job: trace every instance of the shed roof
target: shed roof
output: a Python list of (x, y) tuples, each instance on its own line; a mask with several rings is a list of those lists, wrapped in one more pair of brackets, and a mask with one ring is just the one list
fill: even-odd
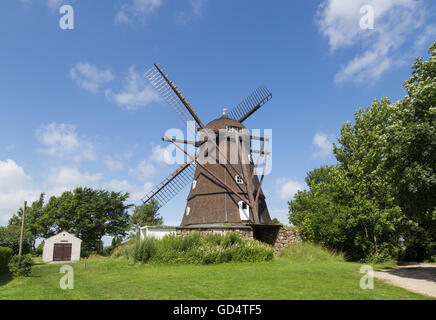
[(62, 231), (57, 234), (53, 236), (43, 240), (46, 241), (58, 236), (59, 235), (63, 233), (67, 234), (74, 238), (79, 239), (77, 240), (82, 241), (81, 239), (70, 233), (66, 231)]

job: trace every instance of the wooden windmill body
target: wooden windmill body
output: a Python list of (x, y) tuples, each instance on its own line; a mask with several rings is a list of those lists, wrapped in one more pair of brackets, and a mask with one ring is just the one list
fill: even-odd
[[(262, 188), (266, 163), (269, 152), (263, 149), (268, 138), (250, 136), (248, 131), (242, 123), (272, 97), (271, 93), (263, 85), (259, 88), (227, 114), (223, 112), (222, 116), (204, 125), (179, 90), (156, 63), (145, 75), (146, 77), (185, 122), (190, 121), (195, 121), (197, 129), (200, 133), (198, 141), (179, 140), (167, 137), (161, 139), (172, 143), (188, 156), (188, 161), (183, 164), (149, 193), (143, 200), (146, 203), (152, 200), (157, 201), (159, 208), (169, 201), (187, 185), (191, 185), (181, 225), (185, 227), (256, 225), (269, 225), (271, 221)], [(189, 154), (180, 144), (193, 144), (197, 149), (196, 154)], [(263, 144), (260, 150), (251, 150), (252, 139), (259, 140)], [(263, 157), (263, 170), (259, 177), (259, 159)], [(253, 154), (258, 154), (257, 160), (253, 161)]]

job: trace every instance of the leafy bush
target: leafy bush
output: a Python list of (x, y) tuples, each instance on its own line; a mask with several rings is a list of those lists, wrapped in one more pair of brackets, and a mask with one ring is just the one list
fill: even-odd
[(9, 248), (4, 247), (0, 247), (0, 273), (4, 273), (8, 272), (8, 264), (13, 254), (13, 250)]
[(167, 235), (163, 239), (159, 240), (153, 238), (137, 239), (129, 244), (123, 249), (117, 249), (113, 256), (125, 255), (130, 261), (145, 263), (161, 263), (176, 264), (180, 263), (189, 264), (213, 264), (231, 262), (252, 262), (267, 261), (273, 259), (273, 248), (260, 242), (243, 238), (234, 232), (224, 236), (216, 234), (202, 235), (199, 233), (194, 233), (181, 237), (177, 237), (174, 235)]
[(43, 252), (43, 248), (44, 244), (43, 242), (41, 243), (40, 243), (36, 249), (32, 252), (32, 256), (37, 257), (38, 257), (42, 256)]
[(303, 222), (299, 230), (300, 230), (300, 234), (303, 240), (307, 241), (311, 241), (310, 242), (315, 240), (315, 235), (314, 231), (312, 227), (312, 222), (310, 218), (306, 217)]
[(20, 263), (18, 263), (18, 255), (14, 255), (10, 260), (9, 265), (9, 269), (12, 274), (16, 276), (26, 276), (26, 277), (30, 275), (32, 266), (33, 266), (33, 262), (32, 258), (30, 254), (22, 255)]
[(426, 248), (427, 254), (428, 259), (432, 262), (436, 262), (436, 242), (430, 242)]

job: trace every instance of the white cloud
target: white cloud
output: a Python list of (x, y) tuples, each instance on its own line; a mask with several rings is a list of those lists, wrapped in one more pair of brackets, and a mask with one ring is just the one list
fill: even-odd
[(137, 179), (147, 179), (151, 177), (156, 174), (161, 166), (167, 164), (166, 158), (170, 157), (166, 149), (160, 146), (155, 146), (152, 151), (151, 155), (146, 159), (142, 160), (135, 168), (129, 170), (129, 175)]
[(102, 70), (97, 68), (97, 67), (86, 62), (79, 62), (72, 68), (71, 68), (69, 73), (72, 80), (75, 81), (78, 86), (84, 89), (93, 93), (96, 93), (100, 90), (101, 86), (108, 82), (112, 81), (115, 77), (110, 69)]
[(95, 157), (92, 143), (84, 139), (80, 138), (76, 132), (76, 126), (69, 124), (58, 124), (54, 122), (49, 124), (41, 126), (37, 132), (37, 136), (39, 140), (45, 147), (41, 151), (52, 156), (63, 158), (67, 157), (72, 159), (75, 161), (79, 161), (83, 159), (93, 160)]
[(436, 36), (436, 24), (432, 24), (427, 26), (426, 26), (425, 30), (420, 34), (416, 42), (416, 46), (420, 48), (425, 47), (429, 47), (431, 43), (435, 40)]
[(129, 170), (129, 175), (134, 178), (139, 179), (147, 179), (151, 177), (157, 173), (158, 169), (154, 164), (147, 160), (142, 160), (137, 166), (136, 168), (130, 169)]
[(62, 4), (66, 2), (65, 0), (46, 0), (47, 5), (50, 9), (54, 10), (59, 9)]
[[(377, 80), (387, 70), (393, 66), (401, 64), (404, 59), (398, 49), (418, 30), (423, 26), (425, 19), (423, 1), (409, 0), (326, 0), (319, 7), (316, 18), (320, 32), (328, 38), (330, 47), (332, 51), (342, 48), (354, 46), (361, 48), (362, 52), (342, 66), (334, 78), (336, 85), (349, 81), (360, 83)], [(374, 29), (360, 29), (360, 21), (363, 16), (360, 12), (360, 8), (365, 5), (371, 5), (374, 9)]]
[(48, 176), (45, 180), (44, 183), (48, 191), (48, 195), (53, 195), (57, 196), (61, 195), (64, 191), (70, 191), (78, 187), (86, 187), (97, 188), (99, 184), (103, 177), (103, 174), (99, 173), (95, 174), (91, 174), (87, 172), (84, 173), (80, 172), (78, 168), (74, 167), (59, 167), (61, 168), (52, 169)]
[(15, 161), (9, 159), (5, 161), (0, 161), (0, 224), (6, 224), (9, 218), (16, 213), (19, 208), (23, 206), (24, 201), (34, 201), (38, 199), (40, 192), (33, 184), (32, 178), (26, 174), (23, 168), (18, 165)]
[(206, 4), (207, 0), (190, 0), (189, 3), (190, 7), (190, 11), (181, 11), (177, 13), (176, 18), (176, 22), (180, 24), (185, 24), (189, 23), (192, 19), (202, 17), (203, 11)]
[(302, 190), (305, 188), (306, 184), (298, 181), (294, 181), (290, 179), (282, 178), (276, 180), (276, 186), (277, 192), (279, 199), (284, 201), (287, 200), (291, 200), (294, 196), (297, 191)]
[(170, 159), (170, 155), (167, 149), (162, 147), (159, 145), (153, 148), (151, 157), (149, 158), (156, 163), (161, 164), (167, 164), (168, 161), (166, 160)]
[(121, 91), (117, 93), (114, 93), (110, 90), (106, 90), (105, 94), (108, 99), (109, 100), (114, 102), (123, 108), (129, 110), (135, 110), (139, 108), (144, 107), (148, 105), (153, 102), (157, 102), (161, 100), (158, 94), (147, 82), (143, 76), (135, 71), (135, 66), (131, 66), (129, 69), (128, 75), (125, 80), (125, 84)]
[(191, 0), (190, 2), (192, 9), (193, 14), (197, 16), (201, 16), (206, 2), (206, 0)]
[(112, 158), (114, 157), (108, 156), (105, 161), (105, 163), (107, 167), (110, 171), (120, 171), (124, 169), (124, 164), (119, 160)]
[(127, 3), (122, 5), (122, 6), (115, 16), (115, 23), (131, 23), (133, 18), (140, 20), (143, 23), (147, 17), (156, 12), (159, 7), (161, 7), (163, 0), (132, 0)]
[(322, 133), (318, 133), (314, 136), (313, 141), (313, 145), (314, 145), (316, 149), (313, 154), (314, 158), (321, 157), (325, 157), (331, 154), (333, 147), (331, 138), (330, 138), (326, 135)]
[(143, 198), (148, 192), (152, 190), (153, 186), (151, 182), (147, 182), (140, 186), (131, 184), (126, 180), (120, 180), (114, 179), (103, 184), (103, 188), (117, 192), (129, 192), (130, 196), (130, 201), (137, 202)]
[[(45, 2), (46, 6), (53, 11), (58, 10), (61, 6), (67, 2), (66, 0), (43, 0), (42, 2)], [(22, 4), (27, 5), (31, 4), (34, 1), (32, 0), (19, 0)], [(42, 1), (38, 1), (40, 2)]]

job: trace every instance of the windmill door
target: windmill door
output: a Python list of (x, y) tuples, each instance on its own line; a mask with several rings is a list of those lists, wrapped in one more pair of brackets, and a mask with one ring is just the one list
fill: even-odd
[(53, 261), (71, 261), (72, 244), (70, 243), (66, 244), (60, 243), (62, 244), (56, 243), (58, 244), (54, 244), (53, 257)]
[(239, 208), (240, 220), (243, 221), (248, 221), (249, 219), (249, 209), (248, 205), (245, 202), (241, 201), (238, 204)]

